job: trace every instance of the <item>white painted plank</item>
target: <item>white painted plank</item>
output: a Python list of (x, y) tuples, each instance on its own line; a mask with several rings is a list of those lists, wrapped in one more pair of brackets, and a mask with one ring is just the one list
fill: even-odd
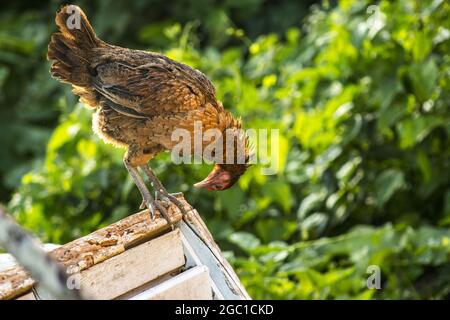
[(205, 266), (197, 266), (186, 271), (162, 283), (139, 294), (129, 299), (132, 300), (206, 300), (212, 300), (212, 294), (211, 283), (207, 267)]
[(176, 230), (139, 245), (81, 272), (81, 288), (88, 298), (97, 299), (112, 299), (140, 286), (184, 265), (185, 261), (181, 239), (179, 230)]
[[(202, 262), (200, 258), (189, 242), (187, 240), (183, 233), (181, 233), (181, 237), (184, 249), (184, 253), (186, 258), (186, 266), (187, 268), (194, 267), (200, 265), (202, 265)], [(224, 298), (222, 294), (216, 285), (214, 281), (211, 281), (211, 285), (213, 293), (213, 299), (216, 300), (224, 300)]]
[(30, 292), (17, 298), (14, 300), (36, 300), (36, 299), (33, 292)]
[[(214, 293), (218, 295), (215, 299), (236, 300), (246, 300), (251, 299), (232, 268), (223, 256), (206, 227), (202, 227), (203, 222), (194, 209), (190, 214), (195, 213), (196, 223), (181, 221), (177, 224), (186, 240), (186, 241), (192, 248), (198, 261), (192, 263), (198, 263), (207, 266), (213, 283)], [(201, 228), (201, 232), (205, 233), (208, 232), (207, 236), (198, 232), (197, 228)]]

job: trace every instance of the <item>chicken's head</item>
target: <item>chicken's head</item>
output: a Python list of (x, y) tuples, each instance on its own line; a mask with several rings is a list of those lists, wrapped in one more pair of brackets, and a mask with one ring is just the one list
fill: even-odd
[(244, 164), (216, 164), (213, 169), (210, 173), (205, 179), (200, 182), (196, 183), (194, 186), (198, 188), (204, 188), (210, 190), (224, 190), (229, 188), (235, 184), (239, 179), (242, 174), (246, 171), (248, 165)]
[[(212, 170), (206, 178), (200, 182), (196, 183), (194, 186), (198, 188), (204, 188), (210, 190), (224, 190), (233, 186), (245, 172), (250, 165), (250, 160), (253, 154), (253, 147), (249, 141), (249, 136), (241, 128), (241, 120), (233, 118), (230, 112), (224, 112), (225, 122), (226, 123), (224, 132), (222, 134), (223, 140), (218, 140), (223, 142), (223, 151), (220, 157), (222, 161), (216, 163)], [(226, 155), (233, 155), (230, 160)]]

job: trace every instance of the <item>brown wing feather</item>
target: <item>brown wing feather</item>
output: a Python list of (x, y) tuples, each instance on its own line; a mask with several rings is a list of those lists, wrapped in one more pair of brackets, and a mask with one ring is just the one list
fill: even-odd
[[(164, 113), (183, 112), (202, 108), (207, 101), (216, 106), (215, 91), (213, 85), (202, 73), (185, 65), (181, 64), (161, 55), (145, 52), (145, 59), (135, 59), (142, 64), (134, 63), (133, 59), (111, 61), (114, 56), (104, 57), (102, 60), (107, 62), (97, 64), (95, 69), (97, 74), (93, 82), (96, 91), (112, 102), (123, 107), (132, 109), (132, 114), (136, 113), (153, 116)], [(142, 55), (141, 51), (127, 51), (128, 58), (130, 53)], [(115, 57), (121, 57), (119, 52)], [(119, 50), (127, 50), (120, 48), (115, 47)]]

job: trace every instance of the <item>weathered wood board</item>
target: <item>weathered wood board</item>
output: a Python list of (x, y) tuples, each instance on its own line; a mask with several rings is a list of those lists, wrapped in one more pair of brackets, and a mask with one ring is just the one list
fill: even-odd
[[(73, 285), (78, 285), (81, 289), (85, 297), (89, 299), (114, 299), (135, 289), (174, 271), (178, 273), (181, 268), (185, 265), (185, 260), (179, 228), (173, 231), (149, 241), (141, 244), (78, 273), (72, 275)], [(36, 298), (33, 292), (17, 298), (21, 300), (35, 300)], [(44, 299), (52, 299), (52, 297), (47, 296), (45, 292), (41, 292), (38, 285), (36, 289), (39, 298)], [(209, 282), (205, 280), (204, 284), (208, 286)], [(167, 278), (172, 279), (169, 275)]]
[[(180, 196), (189, 214), (182, 220), (181, 214), (176, 206), (170, 206), (168, 210), (176, 227), (173, 231), (164, 219), (158, 218), (154, 221), (150, 221), (148, 211), (143, 211), (51, 251), (51, 256), (63, 266), (70, 275), (68, 285), (80, 288), (84, 298), (91, 299), (130, 299), (134, 300), (175, 299), (183, 300), (196, 299), (251, 299), (234, 271), (225, 258), (198, 213)], [(49, 293), (32, 279), (24, 269), (18, 265), (0, 272), (0, 299), (16, 298), (21, 300), (46, 299), (54, 299)]]
[(129, 300), (168, 300), (166, 299), (175, 300), (212, 300), (212, 294), (211, 283), (207, 266), (197, 266), (177, 275), (170, 279), (161, 283), (160, 284), (134, 296)]
[(182, 267), (185, 263), (182, 244), (179, 230), (176, 230), (130, 249), (120, 254), (90, 268), (85, 270), (80, 273), (81, 289), (87, 298), (96, 299), (113, 299), (129, 291), (155, 279), (167, 273)]
[[(51, 256), (57, 261), (67, 268), (67, 273), (72, 274), (80, 272), (124, 252), (125, 250), (130, 248), (155, 237), (169, 230), (170, 226), (165, 219), (159, 216), (153, 221), (150, 220), (148, 210), (144, 210), (121, 220), (104, 228), (98, 230), (89, 235), (76, 240), (51, 251)], [(30, 292), (31, 289), (35, 282), (23, 268), (19, 266), (15, 266), (0, 273), (0, 300), (5, 299), (12, 299)], [(182, 217), (181, 213), (175, 205), (168, 207), (168, 213), (174, 222), (180, 221)], [(186, 205), (186, 210), (191, 210), (190, 205), (182, 198), (179, 199)]]

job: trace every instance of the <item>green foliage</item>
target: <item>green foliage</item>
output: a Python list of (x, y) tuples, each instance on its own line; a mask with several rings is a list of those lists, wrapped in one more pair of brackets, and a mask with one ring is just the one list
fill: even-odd
[[(97, 229), (101, 224), (110, 223), (122, 217), (135, 209), (127, 205), (127, 201), (139, 201), (138, 197), (129, 197), (128, 193), (132, 187), (132, 182), (127, 180), (127, 174), (122, 170), (122, 152), (102, 143), (98, 138), (92, 135), (90, 126), (91, 116), (90, 112), (80, 105), (69, 116), (64, 118), (54, 132), (48, 143), (46, 156), (44, 161), (36, 171), (25, 174), (22, 178), (21, 190), (11, 200), (10, 205), (23, 225), (35, 231), (44, 239), (59, 243), (85, 234), (87, 230)], [(105, 208), (110, 208), (108, 214), (104, 213)], [(114, 186), (114, 182), (123, 182)]]
[[(166, 154), (152, 161), (151, 165), (170, 191), (184, 191), (187, 198), (205, 218), (212, 232), (235, 266), (243, 282), (253, 297), (291, 299), (449, 298), (450, 292), (450, 175), (450, 114), (448, 106), (450, 99), (450, 5), (444, 1), (380, 1), (376, 10), (367, 10), (371, 2), (345, 0), (333, 8), (325, 4), (312, 10), (301, 26), (289, 28), (284, 34), (269, 33), (252, 40), (240, 29), (228, 23), (223, 33), (199, 31), (207, 39), (202, 42), (193, 34), (209, 25), (202, 19), (199, 25), (169, 21), (143, 26), (138, 34), (141, 40), (163, 35), (157, 42), (171, 58), (183, 61), (203, 71), (212, 79), (225, 106), (243, 117), (246, 128), (272, 128), (280, 130), (277, 165), (279, 172), (272, 176), (263, 175), (259, 165), (251, 167), (234, 188), (216, 193), (195, 190), (190, 186), (208, 173), (209, 166), (173, 165)], [(116, 220), (136, 210), (140, 202), (137, 190), (126, 176), (121, 160), (123, 152), (101, 142), (90, 130), (90, 111), (78, 105), (73, 111), (64, 113), (49, 141), (44, 160), (22, 178), (22, 183), (10, 203), (10, 208), (24, 225), (39, 233), (44, 240), (64, 242)], [(377, 265), (381, 268), (382, 290), (369, 290), (366, 285), (368, 265)], [(208, 11), (218, 21), (227, 21), (232, 14), (224, 8), (220, 11)], [(69, 94), (57, 101), (62, 110), (70, 110), (73, 101)], [(217, 34), (227, 34), (230, 38), (224, 42), (218, 38)], [(107, 42), (112, 40), (99, 29), (99, 33)]]
[(424, 227), (414, 230), (410, 228), (400, 227), (395, 228), (389, 224), (381, 228), (365, 227), (358, 227), (341, 236), (297, 243), (289, 246), (284, 242), (273, 242), (267, 245), (261, 245), (256, 237), (248, 233), (235, 233), (230, 236), (230, 240), (249, 255), (250, 259), (239, 257), (234, 261), (246, 287), (252, 289), (253, 297), (257, 299), (369, 299), (377, 296), (376, 290), (367, 288), (366, 279), (369, 275), (366, 268), (371, 265), (380, 265), (382, 277), (380, 297), (386, 299), (407, 298), (412, 299), (444, 297), (450, 292), (448, 257), (450, 253), (450, 231)]

